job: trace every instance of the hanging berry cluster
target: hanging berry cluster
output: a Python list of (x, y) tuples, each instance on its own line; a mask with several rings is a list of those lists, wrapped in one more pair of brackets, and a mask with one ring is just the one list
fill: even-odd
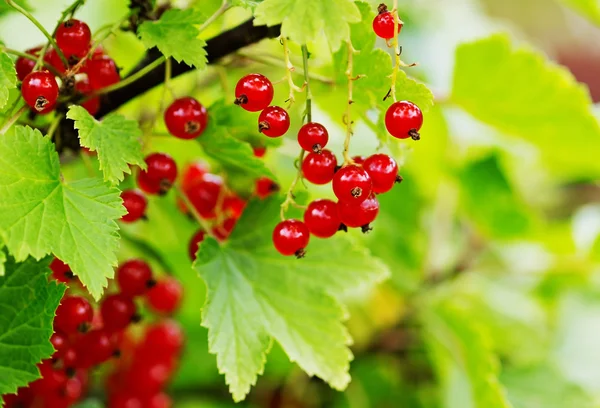
[(34, 113), (43, 115), (52, 112), (61, 100), (67, 101), (75, 98), (82, 100), (82, 106), (92, 115), (96, 114), (100, 107), (100, 101), (97, 94), (120, 81), (119, 71), (113, 59), (106, 55), (100, 45), (93, 45), (91, 31), (86, 23), (75, 19), (71, 19), (59, 24), (54, 37), (54, 43), (57, 48), (41, 46), (26, 50), (25, 54), (17, 59), (15, 66), (18, 78), (22, 82), (21, 91), (24, 100), (28, 106)]
[[(96, 308), (88, 299), (85, 292), (66, 264), (56, 259), (50, 264), (53, 279), (68, 284), (68, 289), (57, 310), (51, 342), (55, 350), (52, 358), (42, 361), (38, 366), (43, 377), (20, 389), (17, 394), (4, 396), (4, 407), (9, 408), (67, 408), (84, 398), (89, 390), (90, 374), (100, 366), (107, 366), (109, 375), (104, 379), (110, 408), (137, 406), (152, 408), (171, 408), (170, 398), (163, 392), (175, 369), (183, 346), (183, 334), (179, 325), (168, 317), (177, 310), (182, 299), (183, 291), (181, 284), (170, 275), (155, 280), (150, 266), (142, 260), (132, 259), (121, 264), (116, 273), (115, 292), (105, 295)], [(142, 303), (157, 317), (142, 328), (138, 309)]]

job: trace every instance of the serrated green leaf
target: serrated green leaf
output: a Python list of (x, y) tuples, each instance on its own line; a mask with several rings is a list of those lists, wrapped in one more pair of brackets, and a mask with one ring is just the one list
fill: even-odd
[(48, 281), (49, 266), (50, 258), (38, 262), (29, 257), (21, 263), (16, 263), (13, 258), (9, 257), (6, 263), (6, 275), (0, 277), (0, 394), (15, 393), (17, 389), (40, 377), (39, 371), (36, 366), (42, 359), (50, 357), (54, 350), (49, 340), (53, 332), (52, 325), (55, 312), (64, 292), (65, 287), (53, 281)]
[(597, 0), (560, 0), (561, 2), (570, 7), (597, 25), (600, 25), (600, 2)]
[(203, 39), (198, 38), (199, 34), (198, 26), (204, 22), (205, 18), (202, 13), (194, 9), (179, 10), (181, 9), (171, 9), (162, 14), (159, 20), (153, 21), (146, 21), (138, 28), (138, 34), (146, 47), (147, 48), (157, 47), (165, 57), (173, 57), (178, 63), (182, 61), (197, 68), (204, 68), (207, 62), (205, 49), (206, 43)]
[(199, 250), (195, 268), (208, 284), (208, 300), (203, 312), (203, 325), (209, 329), (209, 350), (216, 355), (219, 371), (223, 373), (236, 402), (243, 399), (262, 372), (272, 339), (279, 343), (291, 359), (310, 375), (316, 375), (337, 389), (344, 389), (350, 380), (348, 370), (352, 354), (347, 346), (351, 340), (342, 322), (347, 316), (341, 300), (349, 291), (372, 286), (389, 275), (388, 268), (364, 250), (360, 249), (344, 236), (337, 236), (328, 240), (315, 240), (309, 245), (307, 257), (300, 260), (283, 257), (274, 250), (271, 240), (272, 229), (278, 221), (279, 197), (268, 200), (251, 202), (227, 244), (220, 247), (214, 239), (205, 239)]
[(38, 259), (52, 252), (67, 264), (97, 300), (107, 285), (107, 278), (113, 278), (113, 267), (117, 262), (115, 254), (118, 246), (118, 228), (116, 222), (125, 212), (117, 188), (108, 186), (98, 179), (86, 179), (65, 184), (61, 179), (58, 155), (50, 139), (44, 136), (37, 130), (26, 127), (16, 126), (7, 132), (0, 140), (0, 235), (10, 253), (19, 261), (23, 261), (30, 255)]
[(146, 166), (142, 153), (140, 138), (142, 133), (136, 121), (127, 119), (121, 115), (113, 113), (108, 115), (101, 121), (97, 120), (82, 107), (73, 105), (67, 113), (67, 118), (74, 120), (76, 129), (78, 129), (81, 145), (97, 152), (101, 170), (103, 171), (105, 180), (114, 183), (124, 180), (124, 173), (131, 174), (130, 164), (139, 166), (144, 170)]
[(255, 24), (265, 24), (270, 26), (282, 24), (281, 34), (299, 44), (305, 44), (318, 38), (324, 33), (332, 50), (338, 50), (343, 41), (349, 39), (349, 23), (360, 21), (360, 12), (354, 1), (350, 0), (265, 0), (255, 9)]
[(8, 100), (9, 96), (9, 90), (16, 88), (17, 84), (17, 77), (15, 68), (13, 60), (4, 52), (0, 51), (0, 109), (4, 108)]
[(452, 100), (476, 118), (513, 135), (518, 136), (536, 145), (547, 163), (556, 169), (556, 176), (563, 178), (574, 177), (595, 177), (600, 175), (600, 127), (591, 110), (592, 105), (589, 93), (585, 86), (578, 83), (567, 69), (551, 63), (542, 55), (526, 48), (513, 49), (508, 36), (496, 35), (485, 39), (462, 45), (457, 49)]
[(232, 0), (231, 3), (232, 6), (239, 6), (253, 10), (264, 0)]
[(244, 173), (258, 177), (265, 176), (276, 179), (274, 175), (266, 166), (264, 161), (254, 156), (253, 151), (249, 143), (245, 142), (234, 137), (229, 134), (226, 128), (222, 127), (212, 127), (204, 132), (197, 140), (201, 145), (206, 155), (220, 163), (226, 168), (243, 171)]

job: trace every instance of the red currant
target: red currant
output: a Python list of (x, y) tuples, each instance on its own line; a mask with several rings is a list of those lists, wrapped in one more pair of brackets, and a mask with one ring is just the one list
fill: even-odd
[(323, 125), (314, 122), (310, 122), (301, 127), (298, 134), (298, 141), (302, 149), (310, 152), (321, 153), (322, 149), (326, 146), (329, 139), (328, 131)]
[(261, 111), (269, 106), (273, 99), (274, 92), (272, 82), (267, 78), (260, 74), (249, 74), (240, 79), (236, 85), (235, 94), (236, 98), (235, 103), (248, 111), (253, 112)]
[(187, 191), (188, 198), (201, 217), (208, 219), (212, 219), (216, 217), (216, 210), (220, 195), (222, 194), (223, 188), (223, 181), (221, 177), (211, 174), (205, 174), (200, 182), (196, 183), (193, 187)]
[(363, 164), (363, 167), (370, 177), (373, 184), (372, 192), (379, 193), (384, 193), (388, 191), (393, 187), (394, 183), (401, 180), (398, 175), (398, 166), (395, 160), (391, 157), (385, 154), (374, 154), (366, 159)]
[[(16, 60), (15, 67), (17, 74), (17, 76), (20, 81), (23, 81), (26, 76), (34, 70), (32, 69), (36, 66), (36, 61), (24, 57), (20, 57)], [(42, 48), (41, 46), (30, 49), (26, 50), (27, 54), (37, 57)]]
[(100, 308), (105, 330), (112, 333), (120, 331), (128, 327), (130, 323), (138, 320), (136, 306), (132, 299), (122, 294), (113, 294), (104, 298), (101, 304)]
[(87, 73), (92, 89), (97, 90), (104, 88), (117, 83), (120, 81), (120, 77), (118, 69), (113, 59), (105, 55), (101, 55), (101, 56), (93, 58), (86, 62), (85, 71)]
[(121, 219), (123, 222), (130, 223), (138, 220), (144, 217), (147, 205), (147, 199), (140, 191), (136, 190), (126, 190), (121, 193), (121, 197), (123, 201), (123, 206), (126, 208), (127, 212)]
[[(375, 18), (372, 23), (373, 29), (376, 35), (381, 38), (386, 39), (390, 39), (394, 37), (394, 17), (392, 13), (388, 11), (386, 6), (383, 4), (379, 6), (379, 14)], [(398, 18), (398, 24), (397, 33), (399, 34), (402, 28), (403, 24)]]
[(147, 358), (134, 361), (127, 377), (128, 380), (126, 384), (127, 388), (132, 390), (136, 394), (146, 398), (159, 392), (165, 387), (172, 375), (175, 368), (175, 363), (172, 358), (166, 359), (158, 359), (154, 356), (151, 356), (155, 358)]
[(279, 191), (280, 188), (279, 185), (269, 178), (267, 177), (261, 177), (256, 181), (255, 190), (256, 194), (259, 198), (263, 199), (269, 196), (274, 193)]
[(386, 113), (385, 120), (386, 127), (389, 133), (394, 137), (401, 139), (411, 138), (414, 140), (420, 140), (419, 130), (421, 129), (423, 122), (423, 116), (420, 108), (411, 102), (405, 101), (399, 101), (392, 104), (388, 109)]
[(68, 337), (64, 334), (60, 332), (56, 331), (58, 332), (53, 333), (50, 339), (51, 344), (54, 348), (55, 352), (52, 357), (56, 357), (66, 349), (69, 345)]
[(205, 232), (202, 230), (198, 230), (192, 237), (189, 243), (188, 248), (188, 253), (192, 261), (196, 260), (196, 256), (200, 243), (204, 240), (205, 236)]
[(148, 194), (157, 194), (164, 195), (169, 191), (177, 176), (177, 167), (175, 162), (172, 157), (164, 153), (153, 153), (146, 157), (145, 161), (147, 165), (147, 171), (140, 171), (138, 175), (138, 186)]
[(197, 161), (187, 165), (184, 169), (183, 173), (182, 182), (182, 187), (184, 191), (188, 191), (188, 189), (192, 188), (197, 182), (201, 181), (204, 175), (208, 173), (209, 169), (208, 164), (202, 161)]
[(234, 194), (232, 194), (225, 198), (223, 202), (222, 209), (225, 213), (236, 219), (240, 218), (246, 206), (246, 201)]
[(355, 164), (359, 165), (362, 165), (364, 163), (365, 159), (365, 157), (363, 156), (354, 156), (353, 158), (352, 156), (352, 160)]
[(212, 227), (211, 231), (217, 240), (222, 241), (226, 240), (231, 234), (237, 222), (237, 218), (231, 217), (224, 220), (222, 224), (218, 224)]
[(197, 137), (203, 133), (207, 125), (208, 117), (206, 109), (202, 104), (192, 97), (186, 97), (175, 100), (165, 112), (164, 117), (165, 123), (169, 132), (175, 137), (183, 139), (192, 139)]
[(303, 161), (302, 166), (303, 175), (305, 179), (314, 184), (320, 185), (329, 183), (334, 177), (335, 171), (337, 164), (337, 160), (334, 154), (329, 150), (325, 149), (320, 153), (309, 153)]
[(80, 338), (76, 345), (76, 350), (78, 358), (77, 364), (78, 368), (89, 368), (104, 363), (118, 352), (114, 340), (113, 335), (105, 330), (101, 329), (97, 329), (89, 332)]
[(335, 174), (332, 185), (334, 193), (339, 200), (357, 205), (368, 198), (372, 191), (372, 182), (368, 174), (361, 166), (355, 165), (347, 165), (338, 170)]
[[(82, 103), (81, 106), (85, 108), (91, 116), (95, 115), (99, 111), (101, 102), (99, 97), (94, 97)], [(87, 77), (86, 77), (77, 81), (75, 86), (77, 91), (84, 97), (94, 92), (91, 86)]]
[(253, 148), (253, 153), (255, 157), (262, 158), (266, 153), (267, 147), (255, 146)]
[(86, 23), (75, 19), (70, 19), (60, 24), (57, 29), (55, 37), (57, 45), (60, 48), (67, 58), (74, 56), (80, 59), (86, 56), (86, 55), (90, 49), (91, 31)]
[(122, 390), (118, 392), (111, 395), (109, 401), (108, 407), (113, 408), (145, 408), (146, 406), (142, 398), (133, 394), (128, 390)]
[(52, 74), (47, 71), (38, 71), (30, 73), (26, 76), (22, 83), (21, 93), (27, 105), (33, 109), (37, 114), (46, 114), (52, 111), (56, 104), (59, 93), (59, 88), (55, 78)]
[(50, 265), (50, 269), (52, 270), (53, 277), (58, 281), (65, 283), (69, 283), (74, 279), (74, 275), (71, 270), (70, 267), (57, 258), (54, 258)]
[(172, 408), (173, 404), (171, 399), (166, 393), (163, 392), (156, 394), (148, 399), (145, 403), (145, 407), (150, 408)]
[(170, 357), (179, 354), (183, 346), (184, 341), (183, 332), (178, 323), (172, 320), (164, 320), (148, 327), (146, 331), (144, 339), (141, 345), (141, 351), (144, 355), (145, 353), (154, 354), (158, 357)]
[(152, 277), (152, 271), (149, 264), (144, 261), (139, 259), (130, 259), (120, 265), (116, 272), (116, 279), (120, 289), (121, 293), (129, 297), (133, 297), (143, 295), (150, 287), (154, 286), (155, 282)]
[(319, 199), (310, 203), (304, 214), (304, 222), (312, 235), (322, 238), (328, 238), (332, 236), (340, 229), (341, 223), (338, 214), (337, 203), (327, 199)]
[(272, 237), (274, 245), (278, 252), (286, 256), (294, 255), (298, 258), (304, 257), (305, 253), (305, 249), (309, 242), (310, 236), (309, 230), (304, 222), (294, 219), (291, 219), (280, 222), (274, 229)]
[(93, 310), (90, 304), (85, 298), (78, 296), (72, 296), (68, 295), (63, 297), (59, 306), (57, 309), (54, 324), (55, 330), (60, 331), (66, 334), (74, 334), (78, 332), (85, 332), (89, 328), (93, 318)]
[(5, 394), (0, 401), (3, 401), (5, 408), (19, 408), (28, 407), (32, 406), (35, 395), (30, 387), (22, 387), (18, 389), (16, 394)]
[(63, 63), (58, 54), (53, 48), (50, 48), (44, 57), (44, 61), (52, 66), (59, 72), (62, 74), (66, 73), (67, 68)]
[(259, 116), (259, 132), (261, 132), (271, 138), (283, 136), (288, 130), (290, 126), (290, 119), (286, 110), (278, 106), (269, 106), (263, 110)]
[(149, 305), (154, 311), (167, 314), (170, 314), (176, 311), (180, 304), (183, 296), (183, 288), (179, 281), (172, 277), (167, 277), (158, 281), (156, 285), (147, 292), (146, 297)]
[(57, 370), (53, 367), (52, 360), (48, 359), (41, 362), (38, 366), (41, 376), (41, 378), (33, 382), (29, 386), (35, 394), (51, 394), (58, 391), (67, 381), (67, 377), (63, 370)]
[(363, 227), (363, 232), (370, 230), (369, 224), (374, 221), (378, 214), (379, 210), (379, 203), (375, 196), (371, 195), (369, 198), (358, 204), (346, 202), (338, 201), (338, 212), (341, 222), (348, 227)]

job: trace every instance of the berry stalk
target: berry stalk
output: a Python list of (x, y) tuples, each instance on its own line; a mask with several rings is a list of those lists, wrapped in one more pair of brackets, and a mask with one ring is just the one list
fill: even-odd
[(214, 12), (199, 28), (199, 32), (203, 31), (219, 17), (227, 11), (231, 6), (228, 0), (223, 0), (221, 5), (219, 9)]
[(395, 58), (394, 67), (392, 72), (391, 85), (391, 95), (394, 103), (397, 101), (396, 92), (396, 83), (398, 71), (401, 64), (400, 53), (400, 48), (398, 38), (398, 28), (399, 24), (398, 9), (398, 0), (393, 0), (393, 6), (392, 13), (394, 20), (394, 36), (393, 45)]
[[(22, 52), (8, 48), (0, 47), (0, 51), (23, 58), (33, 61), (37, 62), (39, 59), (39, 57), (25, 52)], [(42, 61), (42, 65), (56, 76), (62, 76), (62, 74), (54, 67), (50, 64), (46, 62)]]
[(187, 195), (178, 183), (174, 183), (173, 187), (178, 195), (183, 201), (194, 218), (202, 228), (206, 234), (216, 239), (209, 224), (203, 219)]
[(353, 161), (349, 154), (349, 150), (350, 140), (352, 136), (353, 131), (352, 130), (351, 107), (353, 100), (353, 83), (357, 78), (353, 78), (353, 59), (354, 49), (350, 40), (348, 42), (348, 60), (346, 74), (348, 81), (348, 99), (347, 108), (345, 116), (346, 130), (346, 135), (343, 150), (344, 166), (349, 164), (353, 164)]
[(295, 70), (295, 68), (291, 62), (290, 57), (290, 53), (288, 45), (287, 40), (284, 36), (281, 36), (281, 41), (283, 48), (284, 54), (284, 58), (286, 69), (286, 78), (288, 82), (289, 86), (289, 96), (288, 101), (289, 103), (287, 108), (289, 109), (295, 101), (295, 92), (300, 92), (303, 90), (294, 83), (292, 74)]

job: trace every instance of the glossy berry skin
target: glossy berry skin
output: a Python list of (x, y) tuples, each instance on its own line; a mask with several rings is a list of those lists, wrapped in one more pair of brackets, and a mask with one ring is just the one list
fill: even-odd
[(202, 179), (186, 192), (190, 201), (202, 218), (209, 219), (214, 219), (216, 216), (216, 210), (219, 197), (222, 193), (223, 189), (223, 181), (221, 177), (211, 174), (205, 174)]
[(143, 408), (145, 407), (143, 399), (128, 390), (122, 390), (118, 392), (110, 395), (108, 407), (113, 408)]
[(288, 130), (290, 126), (290, 119), (286, 110), (278, 106), (269, 106), (262, 111), (259, 116), (259, 131), (269, 137), (273, 138), (283, 136)]
[[(394, 37), (394, 18), (393, 14), (389, 11), (384, 11), (376, 16), (373, 21), (373, 29), (376, 35), (381, 38), (386, 39), (390, 39)], [(398, 23), (398, 29), (397, 33), (399, 34), (403, 25), (400, 20)]]
[(117, 351), (112, 334), (105, 330), (101, 329), (96, 329), (87, 333), (79, 339), (76, 345), (76, 349), (78, 357), (77, 366), (79, 368), (89, 368), (103, 363), (110, 359), (115, 353)]
[(304, 213), (304, 222), (312, 235), (322, 238), (328, 238), (332, 236), (340, 229), (341, 223), (338, 213), (337, 204), (336, 202), (326, 199), (318, 199), (310, 203)]
[(227, 214), (236, 219), (240, 218), (246, 206), (246, 201), (234, 194), (227, 196), (223, 201), (222, 211)]
[(39, 114), (46, 114), (50, 112), (54, 109), (59, 93), (59, 88), (54, 76), (47, 71), (37, 71), (29, 74), (25, 77), (22, 83), (21, 91), (23, 98), (29, 107), (35, 112)]
[(196, 260), (196, 256), (200, 243), (204, 240), (205, 236), (205, 232), (202, 230), (198, 230), (192, 237), (188, 245), (188, 253), (192, 261)]
[(260, 74), (250, 74), (241, 78), (238, 82), (235, 89), (235, 94), (236, 98), (235, 103), (248, 111), (253, 112), (262, 111), (270, 105), (273, 99), (274, 91), (271, 81), (266, 77)]
[(256, 182), (255, 188), (255, 192), (258, 197), (262, 199), (266, 198), (276, 192), (280, 189), (279, 185), (269, 178), (267, 177), (260, 177)]
[(174, 358), (159, 359), (149, 355), (150, 358), (139, 359), (135, 359), (126, 378), (126, 387), (134, 392), (134, 393), (143, 397), (148, 397), (154, 395), (162, 390), (166, 386), (174, 371), (175, 367), (175, 363)]
[(253, 153), (255, 157), (261, 158), (265, 156), (267, 148), (265, 147), (258, 146), (254, 146), (253, 149)]
[(182, 330), (178, 323), (173, 320), (166, 319), (152, 325), (147, 328), (144, 339), (139, 349), (141, 354), (154, 354), (158, 358), (166, 358), (178, 355), (183, 347), (184, 341), (184, 335)]
[(64, 350), (68, 348), (69, 342), (68, 336), (58, 331), (52, 334), (50, 341), (55, 351), (53, 358), (61, 354)]
[[(26, 76), (33, 71), (36, 61), (24, 57), (20, 57), (16, 60), (15, 67), (19, 81), (23, 81)], [(37, 47), (24, 51), (28, 54), (37, 57), (42, 48), (43, 47)]]
[(143, 295), (151, 287), (155, 284), (152, 275), (152, 271), (148, 263), (140, 259), (130, 259), (120, 265), (116, 272), (116, 279), (121, 292), (124, 296), (133, 297)]
[(337, 171), (333, 179), (332, 185), (334, 193), (338, 199), (343, 202), (347, 202), (352, 204), (357, 205), (368, 198), (372, 191), (372, 181), (368, 174), (361, 166), (355, 165), (347, 165)]
[[(81, 106), (85, 108), (90, 115), (94, 115), (99, 111), (100, 107), (100, 97), (94, 97), (82, 103)], [(83, 96), (87, 96), (93, 92), (92, 88), (87, 77), (86, 77), (77, 81), (75, 85), (76, 91), (80, 93)]]
[(177, 167), (175, 162), (172, 157), (164, 153), (153, 153), (146, 157), (145, 161), (147, 165), (147, 170), (139, 172), (137, 181), (140, 188), (148, 194), (157, 194), (162, 195), (166, 194), (176, 180), (177, 174)]
[(126, 190), (121, 193), (121, 198), (123, 201), (123, 205), (128, 212), (121, 218), (121, 221), (128, 223), (134, 222), (145, 216), (147, 205), (147, 200), (145, 196), (140, 191), (136, 190)]
[(87, 72), (92, 89), (97, 90), (104, 88), (117, 83), (120, 81), (120, 75), (114, 60), (105, 55), (93, 58), (86, 62), (85, 72)]
[(69, 266), (67, 265), (57, 258), (54, 258), (50, 265), (50, 268), (52, 271), (53, 278), (61, 282), (65, 283), (69, 283), (75, 278)]
[(302, 149), (303, 149), (309, 152), (320, 153), (327, 144), (329, 137), (327, 129), (323, 125), (314, 122), (310, 122), (301, 127), (298, 134), (298, 141)]
[(165, 393), (161, 392), (150, 397), (145, 402), (147, 408), (171, 408), (173, 405), (171, 398)]
[(59, 72), (63, 75), (65, 73), (67, 69), (60, 58), (57, 52), (52, 48), (50, 48), (44, 57), (44, 61), (52, 66)]
[(175, 100), (165, 111), (164, 117), (165, 123), (169, 132), (174, 136), (181, 139), (192, 139), (197, 137), (203, 133), (207, 125), (208, 117), (206, 109), (202, 104), (192, 97), (186, 97)]
[(203, 176), (209, 172), (209, 168), (208, 164), (202, 161), (196, 161), (189, 164), (184, 168), (182, 180), (181, 179), (183, 191), (187, 191), (192, 188), (194, 185), (202, 180)]
[(237, 218), (231, 217), (224, 220), (222, 224), (214, 225), (211, 230), (215, 238), (219, 241), (224, 241), (230, 236), (234, 229), (237, 222)]
[(127, 327), (134, 321), (137, 320), (136, 310), (136, 306), (132, 299), (122, 294), (114, 294), (105, 297), (101, 304), (100, 309), (105, 330), (112, 333), (121, 331)]
[(310, 239), (310, 231), (303, 221), (293, 219), (288, 219), (277, 224), (273, 232), (272, 237), (275, 248), (281, 255), (288, 256), (294, 255), (299, 258), (304, 257), (306, 248)]
[(91, 35), (91, 31), (88, 25), (80, 20), (70, 19), (60, 24), (56, 32), (55, 39), (58, 46), (65, 55), (67, 59), (72, 56), (79, 58), (84, 58), (90, 49)]
[(316, 153), (309, 153), (303, 161), (302, 166), (303, 174), (305, 179), (314, 184), (321, 185), (329, 183), (334, 177), (335, 171), (337, 164), (337, 160), (334, 154), (330, 150), (324, 149), (320, 154)]
[(386, 127), (389, 133), (394, 137), (401, 139), (411, 138), (414, 140), (419, 140), (420, 136), (418, 132), (421, 128), (423, 123), (423, 117), (421, 109), (410, 101), (399, 101), (392, 104), (388, 109), (386, 113), (385, 120)]
[(67, 381), (67, 375), (61, 370), (56, 370), (53, 366), (52, 361), (49, 359), (41, 362), (38, 366), (42, 377), (28, 385), (34, 393), (39, 395), (50, 394), (58, 391)]
[(387, 154), (374, 154), (366, 159), (362, 165), (365, 170), (369, 175), (373, 184), (372, 191), (375, 193), (384, 193), (392, 189), (392, 188), (398, 179), (398, 166), (395, 160)]
[(345, 225), (349, 227), (362, 227), (365, 232), (369, 230), (368, 225), (376, 219), (379, 211), (379, 203), (375, 196), (372, 195), (359, 204), (344, 202), (340, 201), (337, 206), (340, 220)]
[(149, 290), (146, 295), (146, 298), (150, 307), (156, 312), (167, 314), (172, 314), (177, 310), (181, 302), (183, 295), (183, 288), (179, 281), (173, 277), (168, 276), (158, 281), (156, 285)]
[(89, 302), (84, 297), (65, 295), (56, 311), (56, 316), (54, 322), (54, 326), (55, 330), (60, 331), (68, 335), (87, 331), (93, 319), (93, 310)]
[(353, 159), (354, 164), (361, 165), (363, 164), (366, 158), (363, 156), (355, 156), (351, 158)]

